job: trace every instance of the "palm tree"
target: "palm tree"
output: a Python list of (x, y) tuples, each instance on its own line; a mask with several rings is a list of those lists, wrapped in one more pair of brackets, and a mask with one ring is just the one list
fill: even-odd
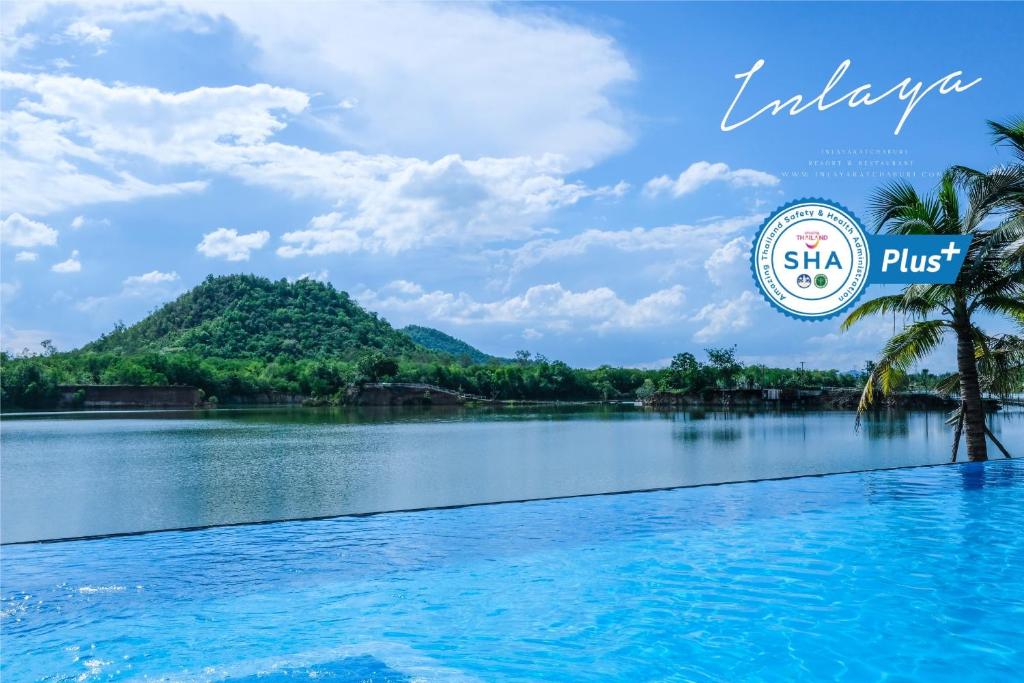
[(988, 127), (996, 145), (1004, 145), (1010, 148), (1011, 152), (1018, 158), (1019, 162), (1024, 163), (1024, 116), (1004, 123), (995, 122), (991, 120), (987, 122)]
[[(872, 405), (877, 388), (889, 395), (899, 379), (918, 361), (937, 348), (950, 331), (955, 335), (960, 401), (960, 424), (966, 428), (969, 460), (987, 460), (986, 428), (979, 371), (979, 357), (987, 367), (995, 362), (990, 338), (976, 325), (976, 317), (983, 312), (1024, 320), (1024, 220), (1024, 164), (1012, 164), (984, 173), (957, 166), (946, 171), (935, 195), (922, 196), (908, 183), (899, 181), (879, 189), (871, 200), (871, 212), (877, 230), (894, 234), (969, 235), (973, 238), (958, 279), (952, 284), (919, 284), (906, 286), (901, 293), (872, 299), (858, 306), (841, 325), (844, 330), (870, 315), (896, 313), (911, 317), (912, 322), (886, 342), (882, 354), (866, 381), (858, 409), (858, 416)], [(1019, 156), (1024, 138), (1024, 122), (1007, 125), (991, 124), (999, 142), (1009, 142)], [(959, 442), (959, 430), (953, 454)]]

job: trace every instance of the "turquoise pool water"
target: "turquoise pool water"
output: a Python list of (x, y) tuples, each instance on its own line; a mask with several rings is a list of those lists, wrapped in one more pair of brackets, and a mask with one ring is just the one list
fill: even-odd
[(967, 464), (318, 521), (284, 523), (3, 548), (3, 680), (279, 680), (405, 681), (420, 680), (915, 680), (1015, 680), (1024, 668), (1024, 533), (1024, 462), (999, 461)]

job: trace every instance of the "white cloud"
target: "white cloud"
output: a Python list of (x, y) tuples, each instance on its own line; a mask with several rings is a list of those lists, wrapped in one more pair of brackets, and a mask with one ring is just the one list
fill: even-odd
[(6, 179), (12, 203), (41, 213), (86, 203), (201, 190), (206, 182), (197, 180), (152, 185), (120, 170), (116, 180), (80, 170), (97, 166), (115, 168), (140, 156), (154, 163), (226, 173), (250, 183), (302, 196), (312, 195), (335, 202), (334, 212), (313, 218), (305, 228), (286, 233), (278, 253), (284, 256), (371, 251), (397, 252), (444, 240), (489, 241), (531, 236), (550, 212), (589, 197), (616, 197), (626, 191), (626, 184), (594, 188), (565, 179), (569, 167), (564, 156), (551, 154), (529, 157), (463, 159), (461, 155), (446, 155), (434, 161), (386, 155), (367, 155), (352, 151), (325, 153), (269, 140), (286, 125), (286, 117), (305, 111), (309, 98), (299, 91), (263, 85), (204, 88), (182, 93), (166, 93), (151, 88), (114, 86), (68, 76), (40, 76), (6, 73), (0, 78), (11, 89), (29, 94), (6, 116), (7, 140), (15, 152)]
[(305, 279), (325, 283), (329, 282), (329, 273), (327, 269), (323, 269), (316, 272), (308, 272), (287, 279), (292, 282), (300, 281)]
[(751, 291), (744, 291), (735, 299), (712, 303), (705, 305), (692, 317), (692, 321), (706, 323), (692, 336), (695, 341), (704, 342), (716, 339), (726, 333), (734, 333), (748, 328), (751, 324), (751, 315), (758, 300), (758, 296)]
[(177, 273), (173, 271), (168, 273), (162, 272), (158, 270), (154, 270), (147, 273), (126, 278), (123, 282), (124, 287), (137, 287), (177, 281), (179, 277)]
[(82, 264), (78, 259), (79, 255), (79, 251), (75, 249), (67, 260), (57, 263), (50, 267), (53, 272), (66, 274), (69, 273), (76, 273), (82, 271)]
[(229, 261), (248, 261), (252, 251), (262, 248), (271, 236), (268, 231), (260, 231), (240, 235), (236, 229), (219, 228), (209, 233), (205, 234), (201, 242), (197, 245), (196, 250), (209, 258), (222, 258)]
[(19, 251), (15, 257), (15, 261), (20, 262), (33, 262), (37, 260), (38, 256), (37, 252), (27, 251)]
[(41, 222), (30, 219), (16, 212), (11, 214), (0, 223), (0, 243), (15, 247), (23, 247), (28, 248), (40, 246), (51, 246), (57, 244), (58, 231)]
[(768, 173), (752, 169), (739, 169), (733, 170), (725, 163), (711, 163), (704, 160), (693, 163), (675, 179), (665, 175), (650, 180), (645, 186), (644, 192), (649, 196), (656, 196), (667, 192), (677, 197), (694, 192), (708, 184), (715, 182), (724, 182), (733, 187), (756, 187), (775, 186), (780, 182), (779, 178)]
[(589, 189), (581, 183), (567, 182), (561, 175), (561, 160), (556, 157), (466, 160), (451, 154), (432, 163), (415, 159), (377, 158), (354, 159), (345, 171), (348, 182), (339, 182), (329, 190), (346, 208), (313, 218), (305, 229), (284, 233), (278, 254), (285, 257), (363, 251), (394, 253), (442, 241), (464, 241), (476, 243), (528, 237), (537, 233), (536, 224), (555, 209), (575, 204), (582, 199), (614, 190), (606, 188)]
[[(96, 80), (63, 75), (37, 75), (3, 72), (0, 81), (5, 87), (35, 96), (18, 102), (18, 118), (11, 119), (17, 132), (28, 131), (36, 134), (21, 141), (20, 150), (35, 158), (49, 158), (56, 147), (70, 156), (96, 160), (99, 153), (116, 152), (136, 154), (173, 163), (214, 162), (210, 157), (222, 147), (231, 147), (222, 140), (229, 140), (242, 147), (263, 142), (287, 124), (271, 112), (278, 110), (297, 114), (308, 106), (308, 97), (299, 91), (262, 84), (250, 86), (205, 87), (179, 93), (170, 93), (147, 87), (118, 85), (108, 86)], [(54, 134), (69, 132), (91, 143), (88, 148)]]
[(717, 249), (705, 260), (704, 267), (711, 282), (720, 287), (732, 286), (739, 282), (748, 287), (751, 281), (749, 265), (750, 261), (751, 242), (749, 238), (744, 236), (740, 236), (731, 240)]
[(110, 29), (103, 28), (88, 21), (81, 20), (71, 23), (65, 31), (65, 35), (73, 39), (83, 43), (99, 46), (109, 42), (112, 32)]
[[(461, 3), (334, 3), (312, 2), (281, 4), (184, 0), (147, 6), (128, 3), (81, 3), (75, 11), (75, 36), (101, 41), (112, 23), (149, 22), (184, 30), (206, 31), (216, 22), (230, 21), (255, 49), (250, 69), (320, 94), (329, 102), (359, 106), (319, 108), (318, 123), (356, 149), (385, 149), (403, 156), (435, 159), (453, 151), (467, 157), (537, 156), (550, 152), (563, 155), (579, 168), (627, 147), (631, 141), (626, 115), (615, 101), (615, 91), (635, 78), (633, 68), (613, 39), (591, 27), (560, 18), (549, 8)], [(32, 45), (38, 40), (25, 27), (47, 11), (47, 3), (6, 3), (3, 30), (5, 57)]]
[(3, 6), (3, 21), (0, 21), (0, 54), (5, 61), (15, 56), (18, 51), (31, 49), (38, 43), (39, 37), (33, 33), (24, 30), (24, 25), (47, 9), (43, 3), (20, 2), (5, 2)]
[(167, 196), (200, 191), (206, 187), (206, 181), (193, 181), (157, 184), (148, 183), (126, 172), (119, 172), (108, 178), (81, 171), (73, 164), (57, 159), (47, 162), (40, 162), (10, 157), (4, 161), (5, 202), (8, 207), (29, 213), (46, 214), (77, 206), (107, 202), (126, 202), (149, 197)]
[(99, 219), (89, 218), (83, 215), (77, 215), (70, 223), (70, 227), (74, 230), (80, 230), (87, 227), (106, 226), (110, 226), (111, 224), (110, 220), (106, 218)]
[(356, 109), (339, 110), (337, 119), (324, 119), (324, 124), (355, 147), (393, 150), (405, 156), (436, 158), (453, 151), (465, 156), (538, 156), (549, 152), (563, 155), (575, 165), (586, 165), (626, 147), (631, 142), (622, 113), (613, 100), (611, 90), (634, 79), (633, 69), (614, 41), (590, 28), (560, 20), (551, 11), (462, 3), (303, 3), (285, 8), (267, 3), (194, 3), (188, 8), (231, 20), (260, 50), (256, 67), (311, 91), (325, 91), (333, 101), (359, 102)]
[(179, 276), (175, 271), (167, 272), (153, 270), (146, 273), (127, 277), (122, 282), (122, 287), (119, 293), (102, 296), (90, 296), (76, 303), (75, 309), (85, 312), (90, 312), (108, 304), (128, 299), (144, 299), (150, 301), (156, 301), (168, 298), (180, 290), (170, 285), (179, 281)]
[[(10, 92), (24, 95), (13, 108), (3, 109), (3, 140), (9, 152), (5, 165), (5, 204), (26, 212), (45, 213), (79, 205), (199, 191), (206, 187), (206, 181), (192, 180), (155, 184), (140, 179), (127, 170), (139, 156), (162, 165), (198, 164), (218, 171), (239, 162), (245, 150), (286, 125), (272, 114), (270, 110), (301, 111), (309, 100), (300, 92), (263, 85), (201, 88), (183, 93), (165, 93), (149, 87), (107, 86), (97, 81), (66, 76), (1, 73), (0, 84)], [(252, 163), (260, 163), (266, 159), (254, 158)]]
[(410, 321), (434, 320), (457, 324), (506, 324), (527, 325), (535, 332), (540, 328), (558, 332), (566, 332), (582, 328), (600, 332), (661, 326), (679, 321), (685, 301), (684, 289), (679, 284), (631, 302), (624, 300), (609, 288), (603, 287), (577, 292), (565, 288), (559, 283), (532, 286), (520, 295), (488, 302), (479, 302), (466, 293), (455, 294), (438, 290), (429, 292), (416, 283), (398, 280), (378, 291), (367, 290), (356, 295), (360, 302), (369, 309), (383, 312)]
[(591, 229), (566, 238), (543, 238), (530, 241), (517, 248), (496, 252), (510, 258), (512, 271), (517, 272), (547, 261), (562, 261), (570, 257), (582, 255), (592, 250), (605, 248), (627, 253), (651, 251), (665, 252), (674, 251), (684, 251), (690, 254), (697, 254), (718, 248), (725, 237), (760, 223), (764, 216), (751, 215), (717, 219), (700, 225), (678, 225), (650, 228), (639, 227), (626, 230), (603, 230)]

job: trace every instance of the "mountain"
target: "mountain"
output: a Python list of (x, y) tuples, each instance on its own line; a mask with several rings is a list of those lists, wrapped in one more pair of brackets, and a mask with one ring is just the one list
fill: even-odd
[(307, 279), (291, 282), (284, 280), (275, 281), (252, 275), (207, 276), (198, 286), (129, 327), (119, 326), (112, 332), (85, 346), (83, 350), (127, 353), (174, 350), (225, 358), (257, 358), (267, 360), (278, 358), (353, 357), (366, 349), (375, 349), (394, 356), (417, 351), (412, 341), (374, 313), (366, 311), (345, 292), (336, 290), (332, 285)]
[(463, 341), (436, 329), (414, 325), (409, 325), (399, 330), (408, 336), (419, 345), (429, 350), (445, 353), (457, 358), (468, 357), (473, 363), (482, 364), (495, 361), (502, 362), (506, 360), (486, 354)]

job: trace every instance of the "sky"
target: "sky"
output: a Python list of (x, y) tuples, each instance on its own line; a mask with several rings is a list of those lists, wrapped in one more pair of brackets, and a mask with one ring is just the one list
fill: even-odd
[[(950, 163), (988, 169), (1012, 158), (991, 144), (984, 122), (1024, 114), (1024, 86), (1015, 28), (1024, 24), (1024, 5), (983, 3), (405, 4), (187, 2), (2, 3), (2, 126), (0, 339), (5, 350), (37, 349), (44, 338), (66, 351), (107, 332), (119, 321), (131, 324), (213, 274), (252, 273), (276, 279), (309, 277), (329, 282), (396, 325), (434, 326), (497, 356), (525, 349), (577, 365), (662, 366), (676, 353), (734, 344), (745, 361), (846, 370), (861, 367), (900, 320), (877, 320), (840, 334), (838, 320), (808, 322), (789, 319), (769, 307), (755, 290), (749, 268), (750, 240), (768, 211), (794, 198), (822, 197), (841, 202), (868, 224), (870, 193), (898, 176), (927, 192)], [(909, 78), (924, 89), (955, 71), (969, 89), (943, 94), (933, 88), (911, 109), (893, 94), (871, 105), (748, 118), (773, 100), (817, 96), (845, 59), (850, 61), (831, 98), (868, 83), (876, 96)], [(939, 353), (925, 365), (935, 371), (952, 367), (952, 353)], [(737, 98), (743, 74), (764, 60)]]

